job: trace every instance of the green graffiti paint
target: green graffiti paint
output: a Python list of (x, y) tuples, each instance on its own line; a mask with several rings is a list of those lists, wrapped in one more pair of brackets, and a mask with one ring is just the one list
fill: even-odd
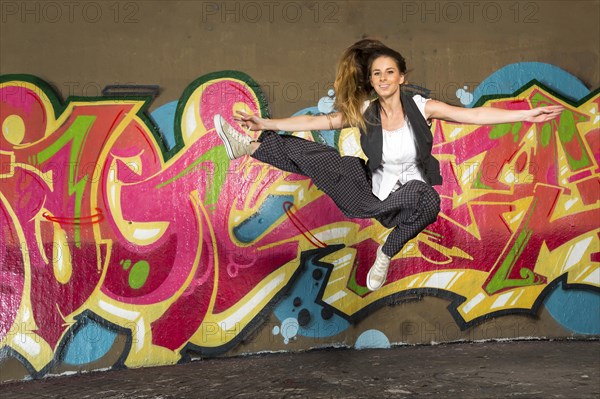
[(552, 136), (552, 128), (550, 124), (551, 123), (544, 123), (541, 130), (541, 135), (540, 140), (542, 147), (547, 147), (550, 143)]
[[(77, 221), (81, 218), (81, 210), (83, 195), (88, 179), (87, 175), (80, 178), (77, 175), (77, 167), (81, 164), (82, 148), (96, 119), (96, 116), (78, 116), (58, 140), (40, 152), (31, 160), (33, 165), (47, 161), (60, 151), (63, 148), (72, 142), (69, 161), (69, 169), (68, 192), (69, 196), (75, 194), (74, 211), (74, 220)], [(81, 227), (79, 223), (75, 223), (74, 228), (74, 240), (77, 247), (81, 245), (80, 239)]]
[(490, 130), (489, 134), (489, 138), (492, 139), (498, 139), (502, 137), (511, 131), (512, 125), (508, 123), (503, 123), (505, 124), (500, 124), (496, 125)]
[(128, 270), (131, 266), (131, 260), (129, 259), (125, 259), (127, 260), (121, 260), (120, 263), (122, 266), (124, 270)]
[(150, 266), (148, 262), (144, 260), (140, 260), (134, 264), (130, 271), (129, 276), (128, 282), (131, 288), (138, 289), (142, 287), (146, 282), (149, 275), (150, 270)]
[[(587, 152), (576, 126), (575, 117), (571, 110), (565, 110), (561, 115), (557, 132), (566, 154), (569, 165), (572, 171), (576, 171), (591, 165)], [(575, 139), (582, 157), (575, 159), (569, 151), (567, 144), (571, 143)]]
[(200, 169), (205, 169), (206, 167), (200, 164), (204, 162), (213, 162), (219, 165), (226, 165), (226, 168), (218, 168), (214, 172), (209, 171), (208, 176), (213, 178), (212, 180), (206, 182), (208, 187), (206, 194), (205, 205), (217, 204), (216, 203), (226, 178), (229, 161), (224, 146), (218, 146), (209, 150), (181, 172), (172, 178), (156, 186), (156, 189), (160, 189), (170, 184), (188, 174)]
[(520, 140), (519, 133), (520, 132), (522, 127), (522, 123), (521, 122), (517, 122), (512, 125), (511, 134), (512, 132), (514, 142), (516, 143)]
[(353, 291), (358, 295), (362, 297), (369, 293), (370, 291), (367, 287), (359, 285), (357, 281), (356, 272), (357, 274), (357, 269), (358, 268), (354, 267), (348, 282), (348, 288)]
[(534, 200), (524, 221), (523, 226), (512, 246), (504, 258), (500, 266), (485, 288), (486, 292), (491, 295), (501, 290), (514, 287), (518, 287), (532, 285), (535, 283), (535, 275), (531, 270), (524, 268), (520, 272), (521, 279), (512, 279), (508, 277), (518, 259), (519, 259), (532, 236), (533, 232), (529, 225), (538, 201)]
[(477, 174), (477, 176), (474, 182), (473, 183), (472, 188), (476, 189), (480, 189), (493, 190), (493, 188), (483, 183), (482, 178), (482, 172), (480, 169)]
[(561, 115), (558, 128), (558, 133), (561, 141), (566, 142), (570, 142), (573, 138), (576, 131), (575, 126), (575, 122), (573, 112), (570, 110), (564, 110)]
[(550, 98), (543, 94), (539, 92), (536, 92), (531, 99), (532, 107), (533, 108), (541, 107), (545, 106), (556, 105), (556, 102), (554, 101)]

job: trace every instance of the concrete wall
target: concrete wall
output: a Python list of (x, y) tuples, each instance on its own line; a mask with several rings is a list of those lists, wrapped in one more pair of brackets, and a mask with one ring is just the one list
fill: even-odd
[[(1, 220), (0, 380), (4, 381), (74, 371), (169, 364), (201, 357), (332, 346), (385, 347), (389, 345), (508, 338), (583, 338), (600, 336), (599, 179), (599, 1), (431, 2), (410, 1), (266, 2), (32, 2), (2, 1), (0, 34)], [(374, 294), (363, 287), (374, 251), (387, 232), (376, 221), (345, 219), (332, 202), (301, 176), (286, 174), (250, 159), (229, 162), (211, 124), (216, 112), (228, 118), (239, 108), (277, 116), (330, 110), (329, 92), (337, 58), (344, 47), (364, 36), (378, 37), (407, 56), (411, 83), (433, 97), (464, 106), (486, 105), (517, 109), (558, 102), (567, 108), (559, 121), (540, 125), (521, 123), (492, 127), (433, 123), (434, 146), (445, 179), (440, 217), (395, 259), (387, 286)], [(359, 155), (356, 130), (294, 133), (333, 146), (348, 155)], [(158, 98), (100, 96), (105, 85), (160, 85)]]

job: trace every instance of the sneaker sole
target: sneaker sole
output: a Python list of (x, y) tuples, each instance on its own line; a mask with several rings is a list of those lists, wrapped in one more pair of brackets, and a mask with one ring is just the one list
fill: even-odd
[(214, 118), (214, 123), (215, 129), (218, 135), (223, 142), (228, 156), (230, 160), (234, 160), (235, 158), (233, 151), (233, 150), (226, 135), (223, 130), (221, 119), (220, 115), (215, 115)]

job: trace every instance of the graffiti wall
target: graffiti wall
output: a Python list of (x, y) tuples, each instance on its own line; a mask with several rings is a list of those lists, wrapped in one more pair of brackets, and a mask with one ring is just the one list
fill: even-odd
[[(0, 82), (0, 188), (0, 276), (0, 367), (2, 380), (34, 378), (74, 371), (172, 364), (205, 357), (279, 350), (302, 350), (321, 346), (380, 347), (403, 344), (478, 339), (472, 332), (489, 324), (519, 316), (535, 329), (488, 334), (485, 339), (596, 336), (600, 334), (600, 90), (573, 98), (532, 79), (509, 93), (488, 93), (465, 96), (467, 104), (518, 110), (559, 103), (566, 108), (559, 120), (541, 124), (523, 123), (483, 126), (433, 122), (434, 153), (440, 161), (445, 183), (438, 188), (443, 204), (438, 220), (412, 241), (393, 260), (387, 284), (377, 292), (368, 292), (364, 281), (377, 247), (390, 232), (373, 220), (347, 219), (307, 177), (285, 173), (251, 158), (229, 161), (212, 123), (218, 113), (234, 125), (233, 115), (240, 110), (268, 117), (268, 108), (256, 82), (241, 72), (226, 71), (204, 75), (189, 85), (179, 100), (148, 113), (149, 97), (72, 97), (62, 102), (48, 83), (29, 75), (2, 75)], [(342, 154), (361, 156), (356, 129), (298, 132), (294, 135), (336, 147)], [(419, 324), (449, 319), (443, 328), (455, 334), (412, 334)], [(298, 113), (330, 112), (332, 99), (325, 97), (316, 106)]]

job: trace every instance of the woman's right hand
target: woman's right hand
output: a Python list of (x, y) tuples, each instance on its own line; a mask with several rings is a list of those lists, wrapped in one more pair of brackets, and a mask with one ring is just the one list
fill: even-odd
[(268, 120), (263, 118), (261, 118), (255, 115), (250, 115), (243, 111), (238, 111), (236, 116), (233, 118), (244, 128), (253, 131), (267, 130), (268, 129), (266, 125)]

